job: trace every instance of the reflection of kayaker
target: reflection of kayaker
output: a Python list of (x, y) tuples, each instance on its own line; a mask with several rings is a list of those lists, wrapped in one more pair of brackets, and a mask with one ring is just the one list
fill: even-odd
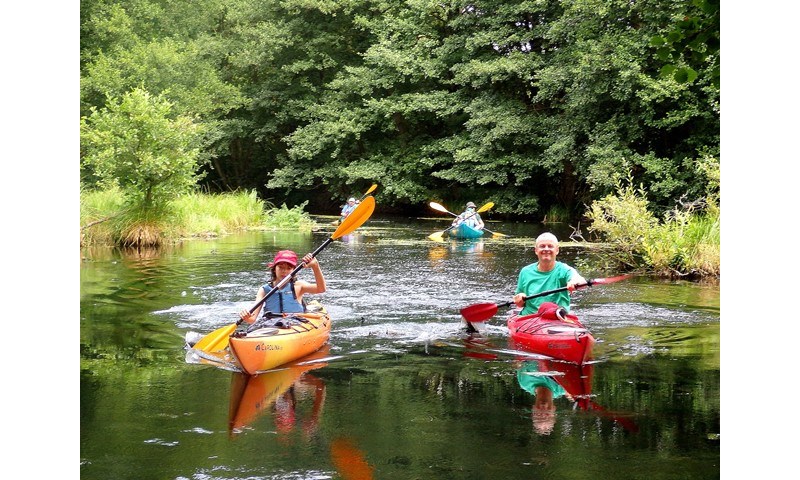
[(547, 370), (547, 363), (543, 361), (524, 361), (517, 371), (517, 379), (521, 388), (535, 396), (531, 414), (534, 430), (541, 435), (549, 435), (553, 430), (556, 420), (556, 408), (554, 400), (563, 397), (574, 400), (574, 396), (552, 377), (558, 373)]
[(608, 411), (593, 401), (592, 388), (592, 381), (594, 369), (594, 364), (584, 364), (580, 365), (566, 362), (549, 360), (523, 361), (517, 372), (517, 378), (521, 388), (536, 396), (532, 410), (532, 419), (536, 432), (545, 435), (552, 432), (556, 420), (555, 399), (564, 397), (572, 401), (582, 410), (598, 414), (603, 417), (609, 418), (623, 427), (626, 431), (634, 433), (638, 431), (638, 426), (627, 416)]
[(234, 374), (232, 378), (229, 414), (229, 433), (233, 436), (252, 423), (267, 410), (272, 410), (275, 414), (276, 426), (279, 431), (289, 432), (296, 424), (296, 409), (297, 401), (312, 395), (314, 403), (311, 416), (303, 422), (303, 431), (310, 435), (317, 427), (324, 403), (325, 395), (324, 381), (306, 372), (328, 365), (324, 360), (329, 355), (329, 346), (325, 345), (319, 350), (279, 370), (275, 370), (257, 375)]

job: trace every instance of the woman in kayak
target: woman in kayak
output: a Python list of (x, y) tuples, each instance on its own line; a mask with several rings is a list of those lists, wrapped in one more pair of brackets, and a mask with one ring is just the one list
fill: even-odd
[[(580, 284), (586, 284), (586, 280), (572, 267), (562, 262), (556, 260), (559, 249), (559, 244), (556, 236), (548, 232), (537, 236), (534, 251), (539, 261), (523, 267), (519, 273), (516, 293), (513, 298), (515, 304), (522, 309), (519, 315), (526, 315), (536, 313), (540, 305), (545, 302), (553, 302), (569, 311), (570, 307), (570, 293)], [(524, 301), (524, 297), (529, 296), (545, 291), (567, 286), (568, 290)]]
[[(304, 268), (310, 267), (314, 273), (315, 279), (314, 283), (292, 278), (273, 294), (252, 313), (247, 309), (243, 309), (240, 313), (240, 317), (246, 322), (252, 324), (259, 316), (260, 311), (264, 306), (264, 317), (269, 318), (273, 316), (269, 314), (298, 313), (306, 311), (305, 303), (303, 298), (304, 294), (318, 294), (326, 291), (326, 283), (318, 261), (310, 252), (303, 259)], [(268, 264), (271, 274), (270, 282), (260, 287), (255, 298), (257, 302), (266, 296), (267, 292), (271, 290), (293, 271), (297, 264), (297, 254), (290, 250), (280, 250), (275, 256), (272, 262)]]

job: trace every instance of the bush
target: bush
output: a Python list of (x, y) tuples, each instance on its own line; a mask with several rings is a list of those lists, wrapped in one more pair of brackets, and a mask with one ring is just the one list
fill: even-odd
[(588, 230), (599, 235), (613, 246), (612, 254), (606, 253), (613, 261), (629, 268), (648, 271), (659, 275), (674, 276), (720, 276), (720, 232), (719, 209), (716, 204), (703, 200), (680, 205), (666, 215), (663, 221), (658, 221), (648, 209), (648, 204), (643, 189), (636, 190), (631, 186), (618, 186), (618, 191), (594, 202), (586, 215), (592, 222)]

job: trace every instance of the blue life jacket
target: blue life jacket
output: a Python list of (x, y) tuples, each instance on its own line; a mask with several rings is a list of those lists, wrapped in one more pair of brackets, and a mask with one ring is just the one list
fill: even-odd
[[(291, 280), (281, 289), (272, 294), (265, 302), (263, 316), (268, 316), (268, 313), (297, 313), (306, 311), (305, 304), (298, 301), (296, 295), (294, 280)], [(266, 293), (273, 289), (272, 284), (265, 284), (263, 287)]]

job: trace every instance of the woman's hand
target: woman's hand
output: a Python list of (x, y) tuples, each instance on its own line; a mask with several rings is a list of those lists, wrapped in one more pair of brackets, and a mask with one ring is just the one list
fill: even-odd
[(255, 319), (253, 313), (246, 309), (243, 309), (239, 314), (241, 319), (249, 324), (253, 323)]
[(317, 266), (319, 265), (317, 260), (310, 252), (303, 257), (303, 262), (305, 267), (312, 267)]

